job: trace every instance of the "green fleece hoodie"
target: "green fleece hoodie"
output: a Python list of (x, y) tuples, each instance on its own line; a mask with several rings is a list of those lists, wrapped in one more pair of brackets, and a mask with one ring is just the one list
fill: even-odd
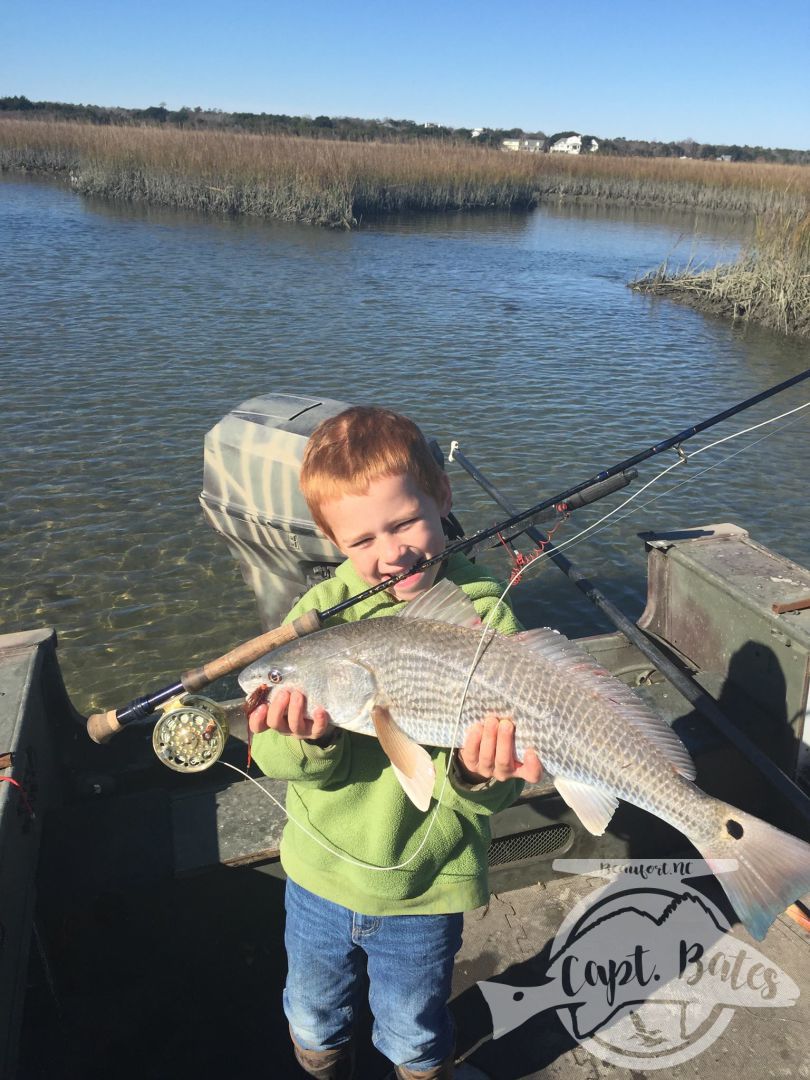
[[(282, 837), (281, 859), (286, 875), (310, 892), (367, 915), (449, 913), (470, 910), (488, 901), (487, 850), (490, 841), (489, 816), (512, 803), (522, 789), (522, 781), (490, 782), (473, 787), (464, 783), (453, 765), (439, 807), (434, 800), (427, 813), (419, 812), (407, 798), (376, 738), (341, 730), (332, 746), (323, 747), (269, 730), (253, 738), (253, 758), (268, 777), (289, 780), (287, 799), (288, 822)], [(444, 574), (469, 595), (483, 620), (491, 613), (503, 586), (457, 552), (448, 558)], [(286, 622), (312, 609), (324, 610), (368, 588), (348, 560), (336, 570), (336, 576), (311, 589), (288, 614)], [(395, 614), (405, 604), (383, 592), (346, 610), (331, 623)], [(510, 608), (501, 603), (490, 625), (507, 634), (521, 629)], [(330, 847), (353, 859), (385, 868), (407, 863), (399, 869), (369, 870), (326, 850), (293, 823), (298, 821)], [(449, 751), (428, 747), (436, 769), (435, 800), (443, 784)]]

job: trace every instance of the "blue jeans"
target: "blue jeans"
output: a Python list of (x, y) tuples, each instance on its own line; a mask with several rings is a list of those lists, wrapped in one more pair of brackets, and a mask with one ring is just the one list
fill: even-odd
[(367, 961), (370, 1006), (374, 1018), (372, 1039), (377, 1049), (394, 1064), (424, 1070), (442, 1063), (454, 1050), (454, 1026), (448, 1006), (454, 958), (461, 945), (463, 920), (462, 914), (369, 916), (352, 911), (313, 894), (287, 879), (285, 899), (286, 917), (285, 942), (288, 959), (288, 976), (283, 998), (284, 1008), (295, 1041), (306, 1050), (326, 1050), (350, 1039), (360, 992), (363, 960)]

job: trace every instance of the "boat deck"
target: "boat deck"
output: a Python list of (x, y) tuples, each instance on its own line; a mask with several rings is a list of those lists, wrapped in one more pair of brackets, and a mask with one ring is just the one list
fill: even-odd
[[(0, 637), (0, 775), (23, 784), (36, 819), (12, 784), (0, 783), (0, 1075), (31, 1080), (170, 1080), (267, 1076), (293, 1080), (297, 1074), (280, 1001), (285, 976), (283, 883), (277, 855), (284, 814), (222, 765), (196, 776), (172, 773), (155, 760), (149, 727), (131, 727), (106, 746), (92, 745), (63, 688), (52, 632), (38, 631)], [(486, 910), (469, 913), (455, 972), (452, 1006), (458, 1029), (458, 1052), (497, 1080), (537, 1077), (643, 1077), (657, 1072), (634, 1055), (609, 1064), (573, 1039), (547, 967), (561, 923), (596, 884), (592, 878), (553, 875), (550, 854), (583, 859), (693, 857), (679, 833), (624, 803), (598, 841), (584, 832), (549, 785), (539, 785), (494, 820), (492, 899)], [(792, 773), (801, 748), (810, 664), (809, 611), (782, 616), (771, 611), (788, 576), (794, 589), (801, 568), (775, 573), (772, 556), (738, 537), (697, 548), (689, 568), (678, 544), (654, 573), (659, 584), (646, 617), (661, 640), (683, 644), (683, 656), (713, 645), (690, 669), (737, 727)], [(721, 994), (698, 1026), (687, 1005), (676, 1014), (689, 1040), (711, 1030), (698, 1056), (670, 1058), (659, 1075), (737, 1080), (738, 1075), (810, 1077), (810, 934), (783, 915), (756, 946), (737, 926), (716, 882), (706, 877), (697, 883), (730, 920), (731, 934), (714, 942), (729, 957), (745, 950), (760, 979), (768, 967), (782, 990), (778, 1006)], [(720, 737), (620, 634), (609, 634), (583, 642), (605, 667), (634, 687), (687, 743), (704, 790), (810, 840), (801, 812), (770, 788), (748, 757)], [(478, 981), (508, 984), (526, 1002), (543, 999), (522, 1024), (498, 1039)], [(629, 1033), (651, 1055), (660, 1054), (675, 1007), (639, 1005)], [(370, 1016), (360, 1017), (357, 1080), (383, 1080), (391, 1068), (370, 1043)], [(244, 719), (237, 709), (225, 757), (239, 766), (245, 762)], [(750, 569), (750, 588), (737, 590), (741, 569)], [(264, 780), (263, 785), (282, 796), (284, 784)]]
[[(492, 1018), (476, 982), (493, 979), (517, 986), (534, 986), (541, 980), (549, 948), (559, 927), (576, 903), (604, 882), (572, 877), (493, 896), (488, 908), (471, 914), (466, 918), (464, 944), (457, 959), (453, 1005), (459, 1029), (459, 1052), (495, 1080), (527, 1080), (540, 1077), (558, 1080), (598, 1080), (609, 1075), (617, 1079), (659, 1075), (681, 1080), (698, 1076), (722, 1080), (741, 1077), (810, 1077), (810, 935), (786, 915), (773, 924), (764, 942), (755, 942), (742, 928), (732, 925), (733, 940), (743, 949), (753, 947), (797, 984), (800, 996), (794, 1005), (782, 1008), (736, 1007), (726, 1029), (697, 1056), (655, 1071), (628, 1058), (628, 1068), (598, 1059), (574, 1040), (554, 1009), (538, 1014), (499, 1039), (491, 1039)], [(713, 901), (727, 911), (713, 881), (707, 891)]]
[[(152, 762), (121, 779), (114, 798), (76, 800), (51, 817), (40, 857), (36, 929), (23, 1019), (19, 1078), (23, 1080), (165, 1080), (268, 1076), (285, 1080), (298, 1078), (280, 1002), (286, 967), (283, 943), (283, 880), (276, 856), (283, 816), (247, 782), (235, 782), (225, 769), (180, 778)], [(555, 1007), (543, 1011), (501, 1038), (492, 1039), (493, 1019), (477, 983), (485, 979), (525, 987), (540, 985), (555, 935), (577, 901), (601, 884), (596, 878), (551, 876), (550, 862), (531, 860), (494, 869), (490, 905), (466, 916), (464, 942), (455, 969), (452, 1006), (458, 1030), (458, 1052), (496, 1080), (542, 1077), (569, 1078), (642, 1077), (652, 1070), (605, 1063), (572, 1039)], [(810, 935), (785, 915), (777, 920), (763, 943), (755, 943), (738, 927), (714, 879), (698, 883), (727, 916), (741, 948), (752, 945), (800, 988), (796, 1004), (779, 1008), (737, 1007), (724, 1031), (695, 1058), (667, 1067), (660, 1075), (737, 1080), (737, 1075), (810, 1077)], [(648, 858), (661, 850), (682, 854), (685, 848), (661, 847), (660, 822), (623, 805), (599, 847), (599, 856)], [(750, 782), (750, 766), (704, 734), (698, 761), (703, 785), (717, 790)], [(370, 1015), (361, 1017), (357, 1080), (384, 1080), (391, 1066), (370, 1044)], [(689, 729), (689, 709), (668, 684), (652, 681), (640, 691), (664, 715)], [(135, 766), (150, 755), (148, 731), (132, 732), (110, 747)], [(228, 756), (244, 762), (244, 742), (235, 737)], [(526, 800), (549, 804), (542, 784)], [(281, 794), (285, 785), (263, 779), (262, 784)], [(104, 748), (92, 748), (93, 756), (104, 761)]]
[[(25, 1080), (93, 1080), (112, 1076), (124, 1080), (267, 1076), (287, 1080), (300, 1076), (291, 1055), (280, 999), (285, 967), (282, 931), (283, 884), (278, 878), (255, 870), (220, 870), (176, 882), (157, 891), (98, 894), (92, 906), (77, 908), (67, 903), (49, 928), (51, 961), (59, 976), (52, 986), (35, 954), (25, 1014), (19, 1076)], [(452, 1006), (458, 1029), (458, 1052), (496, 1080), (548, 1077), (575, 1080), (647, 1076), (647, 1068), (626, 1069), (600, 1061), (573, 1040), (554, 1009), (538, 1014), (504, 1037), (492, 1040), (492, 1019), (476, 981), (493, 979), (527, 987), (538, 983), (550, 943), (574, 903), (594, 887), (593, 879), (569, 878), (493, 895), (489, 906), (467, 915), (463, 945), (456, 964)], [(810, 935), (784, 915), (757, 946), (773, 965), (794, 980), (801, 991), (796, 1005), (782, 1008), (736, 1008), (727, 1028), (699, 1056), (658, 1073), (676, 1078), (810, 1077)], [(391, 1068), (370, 1043), (370, 1018), (365, 1015), (359, 1033), (358, 1080), (384, 1080)], [(743, 946), (753, 943), (739, 928), (733, 936)]]

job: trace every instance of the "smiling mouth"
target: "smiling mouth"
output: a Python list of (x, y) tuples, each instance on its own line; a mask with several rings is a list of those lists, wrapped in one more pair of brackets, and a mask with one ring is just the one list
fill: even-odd
[(421, 570), (417, 570), (410, 573), (396, 584), (394, 588), (416, 584), (415, 583), (424, 576), (425, 571)]
[[(417, 570), (408, 572), (406, 576), (391, 586), (393, 590), (409, 583), (412, 583), (422, 575), (422, 571)], [(393, 577), (395, 573), (401, 573), (404, 571), (401, 570), (395, 571), (388, 575)]]

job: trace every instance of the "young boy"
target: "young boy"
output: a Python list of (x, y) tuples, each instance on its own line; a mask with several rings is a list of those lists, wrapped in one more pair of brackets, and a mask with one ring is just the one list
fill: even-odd
[[(406, 797), (377, 739), (333, 727), (324, 703), (306, 701), (300, 692), (286, 692), (250, 715), (254, 759), (268, 776), (289, 780), (287, 806), (290, 819), (282, 836), (281, 861), (287, 875), (285, 940), (289, 971), (283, 1000), (297, 1059), (307, 1075), (329, 1080), (352, 1076), (351, 1036), (364, 952), (367, 964), (374, 1045), (393, 1062), (400, 1080), (437, 1080), (454, 1077), (454, 1032), (448, 1005), (454, 956), (460, 947), (463, 913), (487, 902), (488, 817), (516, 799), (523, 779), (536, 783), (543, 769), (532, 750), (523, 763), (516, 760), (512, 722), (492, 716), (472, 728), (462, 749), (452, 755), (450, 776), (439, 805), (422, 814)], [(451, 487), (418, 428), (410, 420), (384, 409), (355, 407), (325, 421), (312, 433), (304, 457), (299, 483), (316, 522), (347, 558), (334, 577), (310, 590), (289, 613), (288, 621), (313, 608), (323, 610), (445, 550), (442, 519), (451, 509)], [(458, 553), (345, 610), (340, 621), (391, 615), (430, 588), (443, 575), (466, 591), (483, 620), (495, 611), (490, 626), (509, 634), (521, 629), (508, 606), (498, 603), (500, 585)], [(435, 799), (444, 783), (448, 750), (430, 748), (436, 771)]]

